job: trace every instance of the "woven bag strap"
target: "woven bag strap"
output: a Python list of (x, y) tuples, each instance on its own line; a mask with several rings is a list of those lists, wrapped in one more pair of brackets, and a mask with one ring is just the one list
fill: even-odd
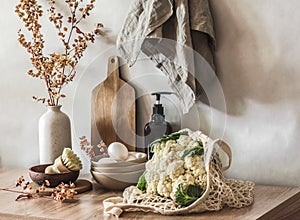
[(222, 152), (225, 152), (228, 158), (228, 162), (227, 166), (222, 166), (222, 171), (224, 171), (228, 169), (231, 165), (232, 159), (232, 152), (228, 144), (222, 140), (218, 140), (217, 145), (218, 143), (219, 147), (224, 151)]

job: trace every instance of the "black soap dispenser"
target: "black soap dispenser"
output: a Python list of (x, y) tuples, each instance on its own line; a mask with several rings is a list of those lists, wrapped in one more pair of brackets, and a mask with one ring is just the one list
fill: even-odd
[(167, 95), (172, 94), (174, 93), (166, 92), (156, 92), (158, 93), (154, 93), (150, 94), (156, 96), (156, 101), (153, 107), (153, 113), (151, 119), (151, 121), (146, 124), (144, 128), (145, 147), (147, 152), (148, 160), (150, 160), (154, 154), (150, 152), (150, 144), (154, 141), (160, 138), (164, 135), (166, 135), (172, 133), (172, 129), (171, 125), (167, 122), (165, 121), (164, 110), (164, 109), (161, 103), (160, 104), (160, 99), (161, 95)]

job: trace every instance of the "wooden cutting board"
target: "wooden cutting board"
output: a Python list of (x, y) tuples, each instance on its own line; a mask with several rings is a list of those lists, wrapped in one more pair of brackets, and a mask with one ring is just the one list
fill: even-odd
[(108, 145), (113, 142), (117, 141), (123, 143), (131, 151), (135, 151), (136, 141), (136, 116), (135, 93), (134, 88), (120, 78), (119, 65), (119, 59), (117, 56), (113, 56), (108, 59), (107, 78), (92, 90), (92, 111), (91, 124), (92, 128), (91, 133), (91, 138), (92, 144), (98, 144), (101, 139)]
[[(78, 194), (81, 193), (83, 193), (92, 190), (93, 186), (93, 185), (89, 180), (83, 179), (77, 179), (74, 184), (75, 184), (75, 188), (73, 188)], [(41, 186), (34, 182), (31, 182), (28, 186), (24, 191), (28, 193), (35, 193), (40, 187)], [(45, 186), (45, 190), (41, 192), (44, 195), (51, 195), (53, 191), (54, 188), (46, 187)]]

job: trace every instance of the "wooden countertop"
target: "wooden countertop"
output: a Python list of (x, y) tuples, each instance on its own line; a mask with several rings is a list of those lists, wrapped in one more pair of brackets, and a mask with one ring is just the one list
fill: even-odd
[[(70, 219), (74, 220), (79, 219), (105, 219), (103, 220), (117, 219), (113, 216), (107, 216), (103, 214), (103, 206), (102, 201), (107, 198), (113, 196), (119, 196), (123, 193), (103, 190), (99, 185), (94, 184), (94, 189), (89, 192), (77, 195), (74, 201), (61, 203), (48, 198), (27, 199), (15, 201), (18, 194), (4, 191), (0, 191), (0, 220), (30, 219), (42, 220), (51, 219)], [(138, 212), (125, 212), (121, 215), (121, 219), (196, 219), (203, 219), (207, 220), (212, 219), (216, 220), (223, 219), (293, 219), (300, 219), (300, 188), (256, 185), (255, 190), (255, 200), (252, 206), (240, 209), (233, 209), (226, 207), (222, 210), (217, 212), (208, 212), (184, 216), (162, 216), (157, 214)], [(0, 168), (0, 188), (14, 188), (16, 180), (19, 176), (24, 175), (28, 181), (30, 180), (25, 169), (10, 169)]]

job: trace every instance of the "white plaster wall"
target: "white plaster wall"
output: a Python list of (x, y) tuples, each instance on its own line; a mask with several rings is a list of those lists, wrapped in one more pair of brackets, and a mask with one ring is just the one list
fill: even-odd
[(212, 0), (212, 4), (219, 43), (218, 41), (217, 59), (220, 78), (222, 82), (227, 103), (227, 118), (225, 138), (232, 146), (234, 158), (232, 168), (229, 172), (230, 176), (238, 176), (244, 179), (252, 179), (260, 183), (300, 185), (300, 160), (299, 135), (300, 104), (299, 97), (300, 88), (299, 59), (298, 52), (300, 48), (299, 40), (300, 30), (297, 24), (299, 17), (300, 2), (295, 0), (285, 2), (278, 0)]
[[(227, 106), (227, 110), (210, 107), (205, 104), (200, 103), (183, 119), (182, 126), (188, 125), (195, 129), (200, 128), (208, 134), (212, 129), (217, 132), (210, 134), (216, 137), (224, 133), (224, 138), (231, 146), (233, 153), (233, 164), (227, 175), (231, 177), (252, 180), (261, 183), (283, 185), (300, 185), (300, 152), (298, 144), (299, 134), (300, 105), (298, 97), (300, 93), (300, 76), (298, 72), (300, 66), (298, 52), (300, 48), (298, 41), (300, 34), (300, 29), (297, 24), (299, 17), (300, 2), (296, 0), (291, 0), (287, 3), (279, 0), (211, 0), (211, 4), (215, 21), (218, 42), (216, 58), (218, 71), (224, 91)], [(38, 163), (38, 136), (37, 129), (38, 119), (45, 110), (44, 106), (31, 102), (31, 95), (44, 95), (45, 89), (41, 82), (32, 79), (26, 75), (26, 71), (30, 66), (28, 56), (23, 48), (17, 42), (17, 30), (22, 26), (13, 10), (18, 0), (11, 0), (1, 2), (0, 25), (1, 34), (0, 39), (0, 65), (1, 69), (0, 92), (0, 150), (1, 166), (20, 167), (26, 167)], [(90, 95), (89, 90), (105, 77), (107, 56), (115, 54), (114, 43), (132, 0), (97, 0), (96, 8), (86, 25), (91, 26), (100, 21), (109, 29), (108, 37), (98, 41), (87, 50), (78, 67), (78, 75), (73, 84), (68, 85), (65, 91), (67, 97), (63, 102), (63, 109), (72, 117), (73, 133), (73, 147), (83, 158), (86, 172), (88, 168), (88, 162), (78, 147), (78, 137), (82, 135), (89, 135), (90, 111), (88, 102)], [(170, 89), (165, 85), (166, 80), (153, 66), (150, 62), (141, 60), (130, 72), (129, 76), (133, 81), (138, 89), (138, 94), (155, 89), (148, 82), (147, 77), (140, 77), (149, 73), (158, 73), (156, 86), (161, 90)], [(165, 99), (168, 118), (171, 122), (178, 122), (178, 112), (171, 112), (177, 101)], [(56, 45), (51, 30), (52, 26), (47, 26), (48, 40), (52, 46)], [(199, 119), (201, 123), (194, 124), (195, 117)], [(224, 130), (223, 121), (226, 117), (226, 125)]]

